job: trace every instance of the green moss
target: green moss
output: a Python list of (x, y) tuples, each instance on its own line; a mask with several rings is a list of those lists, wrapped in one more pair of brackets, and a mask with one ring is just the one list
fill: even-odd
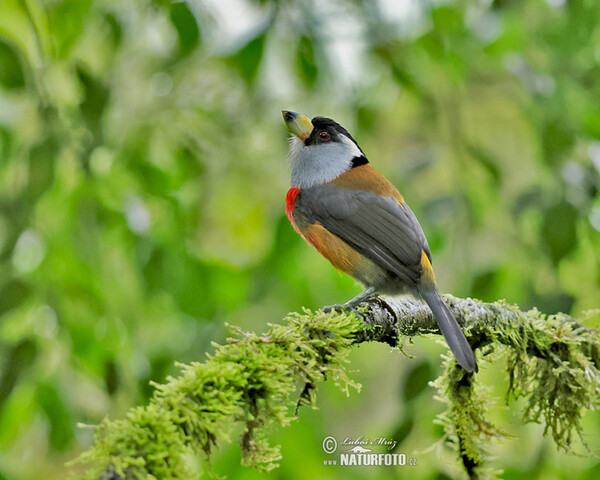
[(111, 421), (105, 420), (96, 428), (94, 445), (77, 460), (88, 466), (84, 478), (97, 480), (109, 472), (128, 479), (186, 479), (191, 477), (187, 460), (190, 455), (202, 450), (209, 456), (218, 443), (225, 438), (235, 422), (242, 422), (246, 428), (240, 440), (244, 464), (264, 470), (273, 469), (281, 458), (279, 446), (271, 446), (265, 435), (268, 426), (274, 424), (285, 426), (295, 419), (292, 400), (299, 380), (310, 387), (302, 391), (300, 402), (315, 406), (315, 385), (319, 380), (332, 379), (347, 395), (351, 387), (358, 390), (360, 386), (349, 379), (345, 371), (346, 358), (356, 333), (364, 329), (353, 313), (329, 315), (305, 311), (304, 314), (290, 314), (287, 325), (272, 325), (265, 335), (260, 336), (231, 327), (237, 336), (228, 339), (225, 346), (216, 346), (214, 355), (208, 355), (206, 362), (181, 365), (181, 374), (176, 378), (168, 378), (166, 384), (155, 384), (156, 390), (148, 405), (131, 409), (124, 420)]
[[(366, 326), (352, 313), (305, 312), (289, 314), (285, 325), (270, 325), (270, 331), (260, 336), (230, 326), (235, 335), (202, 362), (181, 366), (181, 374), (161, 385), (155, 384), (156, 390), (148, 405), (131, 409), (124, 420), (104, 421), (96, 428), (95, 444), (78, 459), (87, 465), (86, 479), (99, 479), (108, 473), (129, 479), (183, 479), (191, 477), (189, 457), (203, 450), (208, 457), (219, 442), (225, 439), (236, 422), (245, 426), (240, 439), (243, 464), (266, 471), (276, 467), (281, 457), (279, 446), (270, 446), (266, 433), (271, 425), (287, 426), (295, 418), (293, 401), (301, 384), (297, 405), (315, 405), (317, 382), (328, 379), (349, 395), (350, 388), (361, 389), (346, 375), (347, 356), (354, 341), (390, 341), (390, 326)], [(585, 411), (600, 406), (599, 384), (600, 338), (597, 331), (585, 328), (566, 315), (544, 316), (536, 310), (524, 312), (502, 301), (490, 304), (446, 296), (447, 300), (466, 327), (466, 333), (478, 352), (481, 366), (507, 359), (508, 384), (507, 399), (524, 397), (523, 421), (542, 422), (560, 449), (571, 450), (573, 433), (582, 435), (581, 418)], [(488, 406), (493, 400), (486, 388), (477, 381), (478, 376), (460, 369), (451, 356), (445, 359), (445, 372), (433, 383), (447, 408), (438, 420), (445, 426), (445, 442), (455, 449), (459, 460), (471, 478), (488, 478), (497, 475), (489, 466), (490, 449), (504, 434), (485, 417)], [(394, 327), (402, 332), (403, 322), (412, 324), (412, 335), (431, 331), (431, 323), (423, 322), (419, 331), (414, 325), (415, 312), (409, 309)]]
[[(502, 301), (491, 304), (470, 301), (474, 309), (484, 305), (494, 313), (493, 317), (482, 318), (466, 333), (479, 348), (480, 357), (494, 364), (506, 357), (509, 380), (506, 399), (525, 398), (522, 416), (524, 421), (545, 424), (544, 434), (550, 434), (560, 449), (571, 451), (574, 432), (586, 446), (582, 434), (581, 419), (584, 413), (600, 406), (600, 337), (597, 331), (585, 328), (572, 318), (562, 314), (547, 316), (534, 309), (524, 313), (515, 306)], [(486, 419), (485, 412), (493, 400), (485, 388), (477, 382), (477, 376), (466, 372), (455, 365), (454, 358), (446, 360), (446, 372), (433, 383), (438, 390), (440, 400), (447, 404), (447, 410), (438, 418), (445, 428), (447, 442), (454, 447), (466, 470), (472, 478), (488, 478), (496, 476), (487, 465), (490, 446), (505, 435)], [(472, 312), (464, 311), (463, 316), (468, 317)]]
[(487, 388), (475, 381), (476, 375), (467, 372), (458, 366), (453, 358), (448, 357), (445, 361), (445, 372), (432, 383), (439, 393), (437, 399), (447, 404), (447, 410), (438, 417), (437, 422), (443, 425), (446, 432), (445, 441), (453, 447), (470, 478), (484, 478), (493, 477), (495, 473), (489, 469), (486, 461), (489, 456), (490, 448), (497, 440), (505, 435), (486, 418), (486, 412), (491, 402)]
[(595, 331), (587, 330), (567, 316), (560, 314), (546, 317), (535, 310), (528, 313), (533, 317), (533, 321), (520, 323), (521, 337), (509, 353), (508, 368), (510, 382), (507, 395), (516, 398), (523, 397), (526, 401), (523, 417), (526, 422), (544, 423), (545, 427), (544, 433), (550, 433), (558, 447), (566, 451), (571, 450), (572, 436), (576, 432), (584, 445), (580, 420), (586, 410), (600, 407), (600, 339)]

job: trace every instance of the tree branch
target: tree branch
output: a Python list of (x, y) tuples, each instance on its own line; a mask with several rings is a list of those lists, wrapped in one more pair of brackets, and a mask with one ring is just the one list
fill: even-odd
[[(285, 426), (295, 419), (292, 400), (299, 379), (304, 386), (296, 405), (315, 405), (317, 381), (332, 380), (349, 395), (349, 388), (361, 389), (346, 374), (347, 355), (355, 342), (376, 341), (396, 345), (399, 338), (439, 332), (429, 308), (412, 298), (390, 299), (375, 298), (359, 306), (354, 312), (315, 313), (289, 314), (286, 325), (270, 325), (270, 331), (260, 336), (231, 327), (237, 337), (230, 338), (202, 363), (181, 366), (182, 374), (158, 386), (147, 407), (132, 408), (124, 420), (102, 422), (96, 429), (95, 444), (77, 460), (88, 465), (84, 479), (111, 478), (191, 478), (189, 455), (204, 451), (208, 456), (220, 440), (227, 437), (234, 422), (242, 422), (246, 427), (240, 441), (244, 464), (265, 470), (273, 468), (281, 457), (278, 446), (269, 446), (264, 427), (273, 423)], [(504, 302), (486, 303), (446, 296), (446, 301), (482, 360), (497, 363), (500, 357), (508, 357), (507, 366), (510, 380), (506, 397), (525, 397), (524, 420), (545, 423), (545, 432), (551, 434), (559, 448), (569, 450), (573, 431), (581, 435), (580, 419), (585, 411), (599, 405), (598, 387), (600, 355), (600, 338), (597, 331), (585, 328), (571, 317), (561, 314), (546, 317), (535, 310), (524, 312)], [(491, 438), (503, 435), (485, 417), (489, 401), (475, 374), (464, 372), (449, 355), (445, 361), (445, 372), (433, 383), (447, 408), (438, 420), (446, 429), (446, 442), (455, 448), (458, 460), (473, 479), (485, 476), (487, 455), (484, 448)]]
[[(586, 328), (574, 318), (561, 313), (549, 316), (544, 315), (535, 309), (525, 312), (503, 301), (488, 303), (445, 295), (445, 300), (479, 356), (493, 360), (499, 353), (508, 356), (507, 368), (510, 380), (506, 397), (524, 397), (526, 402), (523, 412), (524, 421), (545, 424), (544, 434), (550, 433), (559, 448), (567, 451), (571, 450), (572, 434), (576, 432), (584, 445), (580, 420), (587, 409), (592, 410), (600, 404), (600, 336), (597, 330)], [(485, 446), (492, 437), (503, 437), (502, 432), (488, 422), (485, 415), (489, 402), (472, 375), (461, 369), (450, 355), (446, 363), (446, 372), (434, 382), (442, 401), (448, 404), (448, 409), (441, 417), (441, 422), (445, 427), (449, 441), (454, 445), (470, 478), (479, 478), (487, 474)], [(404, 298), (400, 299), (374, 299), (360, 306), (364, 321), (373, 327), (362, 333), (362, 340), (380, 341), (394, 345), (400, 336), (414, 336), (427, 333), (439, 333), (436, 322), (427, 306), (415, 299)]]
[[(429, 307), (424, 303), (411, 297), (399, 298), (375, 298), (363, 303), (355, 310), (367, 325), (373, 328), (362, 331), (364, 337), (359, 337), (358, 341), (373, 341), (387, 343), (395, 346), (400, 336), (410, 337), (432, 333), (440, 333), (435, 319)], [(479, 348), (491, 341), (487, 336), (490, 331), (519, 330), (546, 317), (535, 309), (528, 312), (521, 311), (518, 307), (502, 301), (491, 303), (485, 303), (469, 298), (464, 299), (445, 294), (444, 299), (460, 325), (469, 331), (470, 342), (474, 348)], [(584, 328), (574, 318), (562, 313), (551, 317), (576, 329)], [(504, 336), (495, 339), (508, 346), (515, 347), (518, 342), (514, 335)]]

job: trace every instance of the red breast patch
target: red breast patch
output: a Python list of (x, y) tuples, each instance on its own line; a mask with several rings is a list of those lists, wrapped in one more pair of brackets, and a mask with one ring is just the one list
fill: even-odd
[(300, 191), (300, 188), (296, 187), (291, 187), (288, 191), (286, 197), (286, 204), (285, 208), (286, 214), (293, 226), (295, 226), (293, 219), (293, 215), (292, 215), (296, 198)]

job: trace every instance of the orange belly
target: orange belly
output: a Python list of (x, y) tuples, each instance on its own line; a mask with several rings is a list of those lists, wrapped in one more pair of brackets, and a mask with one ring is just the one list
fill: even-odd
[(381, 283), (384, 279), (386, 275), (384, 271), (373, 262), (355, 250), (338, 237), (327, 230), (318, 222), (308, 226), (301, 233), (305, 240), (330, 262), (335, 268), (345, 273), (366, 285), (373, 285)]

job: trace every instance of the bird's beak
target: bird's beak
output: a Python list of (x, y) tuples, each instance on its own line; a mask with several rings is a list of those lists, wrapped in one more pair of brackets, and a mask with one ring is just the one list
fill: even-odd
[(284, 120), (289, 131), (304, 141), (305, 139), (309, 137), (314, 127), (310, 119), (303, 115), (290, 111), (283, 110), (282, 113)]

